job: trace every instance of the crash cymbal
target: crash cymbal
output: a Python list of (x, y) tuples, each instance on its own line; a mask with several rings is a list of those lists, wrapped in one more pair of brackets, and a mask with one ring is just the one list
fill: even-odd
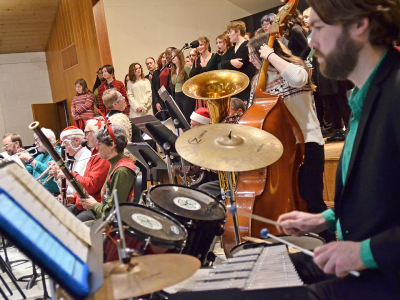
[(182, 281), (194, 274), (200, 267), (200, 261), (196, 258), (188, 255), (178, 254), (157, 254), (155, 255), (148, 255), (131, 258), (130, 264), (125, 264), (120, 261), (105, 263), (103, 267), (104, 277), (104, 281), (103, 285), (98, 292), (94, 295), (93, 299), (98, 300), (124, 299), (141, 296), (158, 291)]
[(175, 147), (180, 156), (191, 163), (209, 169), (223, 171), (236, 172), (253, 170), (265, 167), (272, 164), (279, 159), (283, 152), (283, 147), (280, 141), (274, 136), (265, 131), (254, 127), (235, 124), (212, 124), (198, 127), (184, 132), (176, 141)]

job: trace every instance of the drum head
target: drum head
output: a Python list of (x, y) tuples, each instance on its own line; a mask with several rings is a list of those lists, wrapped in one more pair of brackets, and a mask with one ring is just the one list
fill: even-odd
[(220, 203), (212, 197), (200, 191), (183, 186), (173, 185), (160, 185), (151, 188), (148, 194), (148, 202), (149, 200), (159, 207), (176, 216), (179, 216), (191, 220), (214, 221), (218, 221), (224, 219), (226, 215), (226, 210), (223, 204)]
[(187, 232), (183, 225), (171, 217), (161, 212), (156, 211), (150, 208), (134, 204), (121, 204), (120, 209), (122, 222), (126, 225), (128, 225), (135, 235), (141, 236), (143, 238), (151, 237), (152, 241), (157, 240), (163, 243), (172, 243), (185, 241), (187, 237)]

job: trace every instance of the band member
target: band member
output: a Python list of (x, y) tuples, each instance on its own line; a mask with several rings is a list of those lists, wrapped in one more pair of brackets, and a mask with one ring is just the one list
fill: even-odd
[(12, 133), (8, 133), (3, 136), (3, 145), (2, 149), (4, 149), (7, 153), (9, 156), (17, 154), (22, 147), (23, 147), (21, 138), (19, 135)]
[[(85, 172), (87, 164), (91, 155), (91, 151), (86, 147), (82, 147), (82, 143), (84, 140), (84, 132), (77, 127), (73, 126), (69, 126), (62, 131), (60, 137), (61, 142), (69, 156), (74, 158), (68, 167), (73, 171), (81, 175), (83, 175)], [(49, 174), (55, 176), (55, 180), (63, 179), (66, 177), (55, 163), (52, 167)], [(71, 195), (71, 199), (75, 200), (72, 195), (75, 191), (72, 186), (68, 184), (67, 195)], [(75, 204), (75, 201), (71, 202)]]
[(261, 34), (254, 38), (248, 43), (250, 60), (258, 70), (261, 68), (262, 62), (261, 58), (268, 59), (271, 65), (269, 67), (266, 85), (266, 93), (281, 95), (286, 106), (296, 120), (300, 127), (304, 136), (305, 146), (304, 164), (301, 167), (299, 173), (299, 188), (301, 197), (307, 202), (309, 212), (319, 213), (326, 209), (326, 205), (323, 199), (323, 176), (325, 159), (324, 156), (324, 142), (318, 120), (313, 108), (312, 93), (315, 87), (312, 83), (308, 70), (303, 61), (299, 58), (292, 55), (282, 43), (275, 39), (274, 50), (262, 44), (268, 43), (269, 35), (265, 34)]
[(125, 101), (120, 101), (124, 99), (123, 98), (122, 94), (115, 89), (110, 89), (105, 92), (103, 96), (104, 104), (110, 112), (107, 116), (112, 124), (118, 124), (123, 126), (127, 134), (128, 141), (131, 141), (136, 143), (140, 142), (144, 142), (141, 131), (136, 125), (132, 123), (128, 117), (124, 113), (126, 105)]
[(129, 115), (130, 106), (128, 101), (127, 92), (123, 82), (114, 79), (114, 67), (111, 65), (104, 65), (102, 68), (103, 77), (106, 81), (102, 82), (98, 89), (98, 95), (99, 109), (105, 116), (108, 112), (108, 111), (104, 105), (103, 103), (103, 99), (102, 99), (104, 91), (113, 88), (115, 88), (124, 96), (126, 104), (125, 113), (127, 115)]
[(231, 97), (230, 104), (229, 115), (221, 122), (224, 123), (229, 123), (234, 124), (238, 123), (243, 114), (245, 110), (245, 105), (243, 101), (241, 99), (233, 97), (232, 99)]
[[(82, 185), (91, 197), (92, 196), (97, 202), (101, 202), (101, 189), (105, 182), (110, 166), (108, 160), (101, 158), (97, 149), (97, 141), (94, 135), (105, 125), (104, 121), (96, 119), (87, 120), (87, 124), (85, 130), (85, 138), (87, 142), (87, 146), (91, 149), (91, 156), (88, 161), (84, 174), (82, 176), (76, 172), (72, 172), (75, 177)], [(76, 204), (71, 206), (68, 209), (82, 221), (89, 221), (95, 219), (95, 214), (93, 210), (85, 210), (80, 202), (78, 194), (74, 192), (73, 196), (75, 198), (70, 202)]]
[[(318, 299), (400, 299), (400, 224), (398, 216), (400, 209), (398, 198), (400, 191), (399, 179), (400, 175), (400, 120), (398, 116), (400, 105), (397, 96), (400, 92), (400, 53), (392, 45), (400, 43), (400, 1), (386, 0), (308, 0), (312, 8), (309, 21), (312, 32), (310, 46), (314, 48), (322, 74), (330, 78), (351, 80), (356, 86), (349, 100), (352, 116), (343, 151), (338, 164), (336, 179), (335, 208), (319, 214), (293, 212), (282, 215), (278, 220), (281, 229), (288, 234), (299, 235), (305, 232), (318, 232), (327, 228), (336, 231), (339, 241), (330, 243), (315, 249), (314, 264), (303, 262), (299, 269), (300, 273), (308, 273), (308, 283), (314, 283), (308, 287)], [(352, 270), (361, 272), (361, 277), (345, 276)], [(341, 278), (330, 278), (325, 274), (335, 274)]]
[(97, 202), (92, 196), (87, 199), (81, 199), (80, 201), (84, 209), (90, 209), (94, 211), (96, 218), (100, 218), (102, 214), (108, 211), (114, 204), (113, 190), (117, 189), (118, 201), (122, 203), (133, 201), (134, 197), (134, 189), (137, 175), (139, 171), (132, 160), (123, 154), (125, 148), (127, 144), (127, 139), (125, 131), (121, 125), (104, 125), (96, 134), (97, 143), (100, 157), (109, 161), (111, 166), (107, 175), (107, 178), (101, 190), (101, 203)]
[[(49, 163), (54, 163), (54, 161), (51, 157), (42, 143), (38, 138), (36, 134), (34, 134), (34, 141), (38, 151), (41, 153), (34, 158), (31, 154), (25, 151), (19, 152), (18, 156), (25, 164), (27, 171), (32, 174), (34, 178), (38, 178), (41, 174), (49, 168)], [(51, 130), (46, 128), (42, 128), (42, 131), (49, 140), (51, 144), (60, 155), (60, 147), (56, 145), (56, 140), (54, 132)], [(52, 178), (43, 185), (47, 190), (55, 195), (59, 195), (60, 192), (58, 186), (53, 178)], [(43, 177), (39, 180), (43, 183), (49, 175)]]

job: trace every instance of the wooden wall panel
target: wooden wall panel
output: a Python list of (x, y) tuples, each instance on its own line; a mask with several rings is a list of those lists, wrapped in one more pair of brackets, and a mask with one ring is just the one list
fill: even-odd
[[(72, 100), (76, 93), (74, 83), (79, 78), (84, 78), (87, 82), (90, 90), (95, 82), (97, 69), (102, 65), (98, 44), (91, 0), (61, 0), (54, 25), (46, 48), (46, 55), (52, 93), (53, 102), (58, 102), (66, 99), (70, 110)], [(79, 64), (76, 66), (64, 71), (60, 51), (73, 44), (77, 45), (76, 47)]]

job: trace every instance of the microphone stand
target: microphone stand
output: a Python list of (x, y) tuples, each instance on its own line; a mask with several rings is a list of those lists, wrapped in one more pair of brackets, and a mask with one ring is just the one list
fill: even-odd
[(183, 51), (183, 50), (190, 49), (191, 47), (188, 43), (184, 43), (186, 44), (169, 60), (160, 70), (160, 74), (166, 67), (170, 68), (170, 64), (171, 64), (173, 59)]

